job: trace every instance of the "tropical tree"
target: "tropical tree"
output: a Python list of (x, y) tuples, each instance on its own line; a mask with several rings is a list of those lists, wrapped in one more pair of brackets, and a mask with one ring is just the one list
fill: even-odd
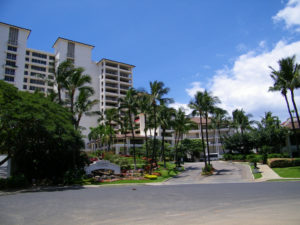
[(89, 75), (83, 74), (84, 70), (82, 67), (77, 67), (79, 68), (74, 68), (74, 69), (70, 71), (70, 73), (66, 78), (64, 82), (64, 87), (68, 96), (68, 101), (70, 106), (70, 110), (73, 115), (74, 115), (75, 96), (78, 89), (80, 91), (84, 89), (90, 91), (90, 93), (93, 93), (93, 88), (89, 86), (86, 86), (86, 85), (91, 83), (91, 78)]
[[(166, 104), (171, 102), (173, 100), (169, 98), (164, 98), (164, 94), (165, 95), (169, 92), (169, 88), (163, 87), (165, 86), (163, 82), (155, 81), (154, 82), (150, 82), (150, 92), (149, 99), (150, 97), (151, 108), (153, 113), (154, 127), (154, 135), (153, 140), (154, 138), (154, 143), (152, 151), (152, 159), (155, 163), (156, 161), (156, 145), (157, 131), (158, 123), (157, 119), (158, 115), (158, 105), (162, 104)], [(154, 163), (151, 163), (151, 168), (153, 164)]]
[(183, 135), (185, 134), (195, 125), (193, 121), (192, 122), (188, 116), (187, 118), (183, 109), (180, 109), (175, 112), (173, 123), (173, 127), (175, 134), (175, 160), (178, 167), (180, 166), (180, 161), (178, 155), (179, 157), (179, 151), (181, 152), (179, 148), (181, 148), (181, 145), (179, 145), (182, 139), (183, 139)]
[(164, 168), (166, 168), (165, 151), (164, 146), (165, 148), (165, 143), (164, 143), (167, 128), (168, 129), (170, 129), (173, 124), (173, 118), (175, 114), (175, 109), (171, 108), (166, 107), (168, 106), (162, 105), (159, 107), (158, 114), (158, 123), (160, 126), (162, 130), (161, 137), (162, 135), (161, 149), (161, 153), (162, 159), (164, 163)]
[(296, 130), (292, 113), (287, 96), (287, 90), (290, 90), (292, 102), (294, 107), (294, 109), (298, 123), (299, 128), (300, 126), (299, 116), (296, 104), (294, 98), (294, 90), (300, 87), (300, 66), (299, 64), (295, 64), (295, 56), (290, 57), (284, 58), (278, 61), (279, 66), (279, 70), (276, 70), (271, 67), (269, 68), (272, 70), (270, 75), (274, 82), (273, 86), (269, 88), (269, 91), (280, 91), (283, 96), (284, 96), (287, 107), (289, 114), (291, 120), (293, 133), (296, 140), (296, 146), (298, 152), (299, 150), (299, 145)]
[(144, 118), (144, 125), (145, 141), (146, 155), (147, 159), (149, 156), (149, 152), (148, 137), (148, 133), (147, 135), (150, 125), (149, 115), (151, 112), (151, 106), (150, 97), (148, 93), (146, 92), (139, 92), (138, 94), (137, 103), (138, 107), (138, 111), (143, 114)]
[(251, 125), (255, 122), (253, 121), (248, 119), (253, 116), (250, 114), (246, 114), (244, 110), (242, 109), (237, 109), (232, 112), (232, 125), (236, 130), (236, 132), (238, 132), (240, 131), (242, 135), (244, 134), (247, 129), (251, 129)]
[(120, 105), (120, 110), (126, 110), (127, 115), (129, 120), (129, 124), (131, 132), (133, 145), (133, 150), (134, 164), (134, 168), (136, 171), (136, 157), (135, 138), (135, 131), (134, 133), (135, 127), (135, 123), (134, 119), (137, 114), (137, 93), (135, 89), (134, 88), (130, 88), (127, 92), (125, 98), (121, 98), (119, 99)]
[(119, 132), (124, 135), (124, 147), (123, 147), (124, 149), (123, 154), (126, 154), (128, 149), (126, 146), (127, 134), (129, 132), (130, 128), (129, 119), (127, 114), (124, 114), (123, 116), (122, 112), (120, 112), (120, 116), (118, 120), (117, 121), (118, 125), (119, 123)]
[(83, 115), (89, 115), (89, 113), (93, 106), (97, 104), (99, 101), (95, 99), (96, 100), (90, 100), (90, 96), (91, 98), (94, 92), (92, 89), (81, 89), (79, 92), (79, 94), (76, 99), (75, 106), (74, 119), (75, 129), (77, 129), (79, 128), (79, 124)]
[(67, 171), (72, 171), (83, 168), (84, 162), (80, 151), (83, 146), (83, 142), (79, 133), (75, 130), (73, 125), (70, 120), (71, 116), (70, 112), (59, 104), (52, 102), (41, 93), (32, 93), (18, 91), (15, 87), (0, 80), (0, 153), (8, 154), (8, 159), (12, 158), (12, 175), (24, 174), (29, 181), (34, 178), (38, 180), (43, 179), (49, 179), (54, 182), (60, 182)]
[[(54, 72), (55, 80), (56, 88), (57, 86), (58, 103), (61, 104), (63, 103), (62, 96), (62, 91), (64, 90), (67, 77), (71, 76), (71, 73), (72, 75), (74, 69), (74, 65), (72, 61), (68, 60), (64, 61), (57, 66), (55, 62), (53, 70)], [(58, 68), (55, 68), (56, 67)]]
[(217, 130), (218, 134), (218, 139), (219, 137), (222, 148), (224, 154), (225, 152), (225, 151), (223, 143), (223, 137), (221, 134), (221, 128), (227, 127), (227, 126), (229, 123), (229, 119), (227, 115), (228, 113), (227, 111), (221, 108), (217, 107), (215, 107), (212, 114), (211, 123)]
[(205, 114), (204, 108), (203, 107), (205, 103), (204, 98), (204, 93), (199, 91), (195, 94), (194, 99), (190, 101), (189, 106), (193, 111), (192, 110), (192, 115), (195, 116), (195, 115), (199, 115), (200, 130), (202, 142), (203, 156), (204, 158), (205, 168), (207, 168), (207, 161), (205, 147), (204, 139), (203, 126), (203, 117)]
[(214, 112), (216, 105), (216, 104), (220, 103), (220, 101), (218, 97), (214, 96), (210, 93), (205, 90), (204, 93), (204, 102), (205, 104), (203, 106), (205, 116), (206, 126), (205, 125), (206, 131), (206, 140), (208, 155), (208, 163), (210, 166), (210, 152), (208, 138), (208, 115)]

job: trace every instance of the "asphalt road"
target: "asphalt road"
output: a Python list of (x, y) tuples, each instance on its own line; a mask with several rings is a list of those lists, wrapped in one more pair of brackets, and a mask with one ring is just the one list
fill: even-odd
[(283, 225), (300, 224), (300, 182), (267, 182), (265, 183), (237, 183), (215, 184), (194, 184), (151, 186), (147, 185), (123, 186), (105, 186), (84, 188), (80, 187), (69, 189), (51, 189), (44, 191), (21, 193), (0, 196), (0, 224), (4, 225), (17, 224), (36, 224), (40, 225), (49, 224), (54, 225), (62, 224), (66, 225), (89, 224), (144, 224), (218, 224), (242, 225), (253, 224), (278, 224)]
[(204, 167), (204, 162), (192, 163), (184, 163), (185, 171), (179, 175), (163, 183), (164, 185), (183, 184), (190, 184), (213, 183), (237, 183), (252, 182), (253, 178), (250, 170), (248, 165), (219, 161), (213, 161), (212, 164), (215, 169), (214, 176), (201, 176), (202, 167)]

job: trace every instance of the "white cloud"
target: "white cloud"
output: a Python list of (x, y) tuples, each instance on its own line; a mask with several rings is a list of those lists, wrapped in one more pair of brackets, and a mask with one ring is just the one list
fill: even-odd
[(265, 48), (266, 44), (266, 41), (260, 41), (259, 44), (260, 49), (261, 48)]
[(296, 31), (300, 32), (300, 0), (289, 0), (285, 8), (279, 11), (273, 18), (274, 22), (278, 22), (282, 20), (285, 22), (287, 28), (290, 28), (295, 27), (296, 29)]
[(192, 84), (191, 82), (192, 88), (185, 89), (189, 96), (193, 98), (195, 94), (199, 91), (204, 91), (204, 88), (201, 87), (201, 82), (193, 82)]
[(169, 106), (177, 110), (180, 108), (182, 108), (185, 112), (186, 115), (190, 114), (192, 111), (188, 106), (188, 104), (175, 102), (175, 103), (170, 104)]
[[(283, 119), (286, 117), (286, 106), (283, 98), (280, 93), (268, 92), (269, 87), (273, 85), (273, 81), (270, 77), (270, 70), (269, 65), (278, 70), (278, 60), (285, 57), (294, 55), (295, 54), (298, 61), (300, 60), (300, 41), (288, 44), (280, 40), (272, 51), (257, 54), (256, 52), (252, 51), (242, 55), (235, 61), (232, 68), (225, 68), (216, 72), (216, 73), (212, 79), (209, 89), (214, 95), (219, 97), (222, 102), (222, 106), (230, 112), (236, 108), (243, 108), (247, 113), (251, 113), (257, 116), (262, 116), (265, 111), (272, 111)], [(297, 94), (297, 98), (300, 98), (298, 91)]]

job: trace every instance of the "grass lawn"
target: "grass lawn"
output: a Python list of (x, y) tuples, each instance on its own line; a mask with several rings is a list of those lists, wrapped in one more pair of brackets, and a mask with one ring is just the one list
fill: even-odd
[(262, 177), (262, 175), (259, 171), (259, 173), (255, 173), (253, 172), (254, 168), (254, 166), (253, 165), (249, 166), (251, 167), (251, 170), (253, 175), (255, 179), (258, 179)]
[(296, 167), (277, 168), (272, 168), (280, 177), (289, 178), (300, 178), (300, 166), (296, 166)]

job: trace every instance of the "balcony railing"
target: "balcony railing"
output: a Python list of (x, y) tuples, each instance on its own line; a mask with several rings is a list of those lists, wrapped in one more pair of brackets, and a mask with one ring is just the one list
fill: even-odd
[(16, 46), (18, 46), (18, 41), (16, 40), (8, 40), (8, 44)]

